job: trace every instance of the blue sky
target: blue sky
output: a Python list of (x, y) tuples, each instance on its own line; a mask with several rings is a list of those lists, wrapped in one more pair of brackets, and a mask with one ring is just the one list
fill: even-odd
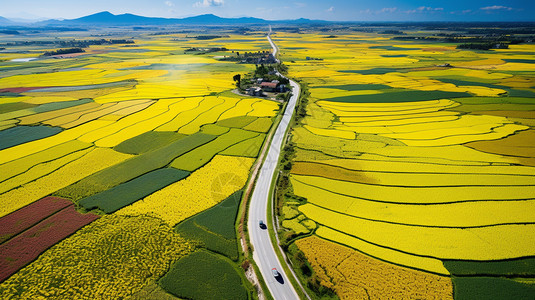
[(321, 1), (293, 0), (137, 0), (96, 0), (84, 1), (62, 0), (0, 0), (0, 16), (20, 18), (74, 18), (106, 10), (116, 14), (123, 13), (131, 13), (148, 16), (173, 17), (182, 17), (208, 13), (212, 13), (224, 17), (252, 16), (267, 19), (291, 19), (302, 18), (348, 21), (535, 21), (535, 0), (430, 0), (426, 1), (416, 0), (397, 1), (389, 0), (362, 1), (356, 0), (325, 0)]

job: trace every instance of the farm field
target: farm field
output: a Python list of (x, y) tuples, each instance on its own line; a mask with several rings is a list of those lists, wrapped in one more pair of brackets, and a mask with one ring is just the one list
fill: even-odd
[(533, 261), (535, 237), (535, 77), (532, 61), (523, 60), (535, 53), (534, 44), (510, 45), (508, 49), (480, 51), (455, 49), (456, 44), (421, 41), (391, 40), (388, 34), (344, 32), (319, 33), (312, 30), (301, 34), (277, 33), (272, 37), (281, 50), (281, 57), (289, 67), (289, 76), (300, 81), (307, 91), (282, 164), (287, 173), (279, 179), (278, 209), (281, 241), (310, 292), (318, 297), (337, 297), (341, 299), (509, 299), (531, 299), (535, 293)]
[[(50, 49), (38, 44), (16, 45), (0, 53), (0, 207), (0, 299), (176, 299), (180, 297), (205, 299), (219, 291), (221, 299), (253, 299), (253, 287), (242, 273), (235, 229), (236, 216), (249, 175), (281, 106), (281, 102), (235, 94), (233, 75), (254, 70), (254, 65), (220, 60), (236, 51), (262, 51), (271, 49), (263, 31), (242, 35), (227, 32), (215, 39), (198, 39), (186, 33), (117, 30), (110, 36), (132, 38), (132, 43), (119, 43), (88, 46), (83, 54), (52, 58), (40, 56)], [(90, 34), (106, 37), (110, 32), (91, 29), (90, 32), (60, 33), (59, 37), (39, 35), (39, 39), (92, 39)], [(192, 283), (212, 287), (201, 292), (192, 291)], [(216, 48), (222, 51), (203, 53), (189, 49), (205, 49)], [(30, 61), (17, 60), (26, 57), (39, 57)], [(220, 282), (212, 272), (226, 278)]]

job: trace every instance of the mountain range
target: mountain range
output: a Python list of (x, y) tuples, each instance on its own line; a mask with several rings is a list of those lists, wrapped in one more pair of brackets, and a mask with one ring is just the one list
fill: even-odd
[[(57, 20), (53, 19), (37, 22), (33, 25), (48, 26), (48, 25), (59, 26), (79, 26), (83, 25), (96, 26), (123, 26), (146, 25), (216, 25), (255, 24), (292, 23), (298, 24), (315, 23), (322, 23), (327, 21), (304, 19), (272, 21), (259, 18), (248, 17), (234, 18), (224, 18), (211, 14), (207, 14), (184, 18), (176, 18), (146, 17), (127, 13), (115, 15), (107, 11), (105, 11), (74, 19)], [(0, 25), (13, 25), (18, 24), (0, 16)]]

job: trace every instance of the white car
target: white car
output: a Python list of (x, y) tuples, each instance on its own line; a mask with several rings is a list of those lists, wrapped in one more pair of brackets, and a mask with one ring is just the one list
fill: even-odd
[(281, 275), (280, 274), (276, 268), (272, 268), (272, 273), (275, 278), (277, 278)]

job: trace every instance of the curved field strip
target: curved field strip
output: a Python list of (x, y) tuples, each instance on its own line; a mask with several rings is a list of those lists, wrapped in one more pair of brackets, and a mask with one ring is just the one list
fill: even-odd
[(18, 145), (52, 136), (57, 134), (63, 130), (59, 127), (39, 126), (16, 126), (6, 130), (0, 131), (0, 150), (9, 148)]
[(349, 91), (340, 89), (328, 88), (311, 88), (310, 93), (311, 97), (322, 99), (326, 99), (339, 97), (343, 97), (361, 95), (366, 95), (381, 94), (381, 91), (377, 90), (363, 90)]
[[(171, 120), (178, 114), (183, 111), (183, 107), (181, 106), (183, 99), (171, 103), (167, 110), (160, 114), (156, 115), (152, 118), (137, 122), (114, 133), (96, 141), (95, 140), (95, 145), (101, 147), (113, 147), (128, 139), (139, 135), (152, 130), (167, 122)], [(119, 123), (120, 121), (116, 122)]]
[(381, 202), (368, 201), (364, 199), (337, 194), (298, 182), (292, 181), (295, 194), (307, 198), (309, 203), (322, 208), (360, 219), (398, 224), (403, 224), (427, 227), (460, 228), (491, 226), (498, 224), (512, 224), (535, 223), (535, 215), (528, 213), (535, 209), (535, 199), (525, 200), (485, 201), (467, 202), (427, 205), (390, 203), (386, 204)]
[(124, 141), (112, 149), (124, 153), (137, 155), (152, 151), (165, 146), (176, 141), (186, 137), (185, 135), (179, 134), (175, 132), (168, 132), (150, 131)]
[(258, 119), (254, 121), (248, 125), (242, 128), (245, 130), (254, 131), (263, 133), (267, 133), (271, 127), (274, 121), (270, 118), (258, 118)]
[[(498, 140), (520, 131), (528, 129), (529, 127), (523, 125), (511, 124), (505, 124), (501, 126), (496, 126), (496, 124), (484, 124), (467, 127), (469, 128), (463, 128), (443, 130), (444, 129), (424, 131), (419, 133), (383, 134), (388, 137), (397, 139), (410, 146), (415, 146), (419, 147), (424, 146), (441, 146), (456, 145), (474, 141), (491, 140)], [(422, 139), (421, 137), (427, 137)]]
[(535, 238), (535, 224), (501, 225), (489, 227), (463, 228), (446, 228), (426, 227), (387, 223), (356, 218), (320, 208), (313, 205), (307, 204), (299, 207), (300, 211), (310, 218), (320, 224), (346, 233), (350, 235), (379, 246), (421, 256), (431, 257), (441, 259), (488, 260), (504, 259), (528, 256), (533, 256), (535, 251), (532, 246)]
[(412, 113), (405, 115), (392, 115), (370, 116), (351, 116), (339, 117), (340, 122), (347, 124), (358, 123), (364, 123), (363, 126), (368, 122), (378, 122), (376, 123), (384, 122), (400, 120), (417, 120), (423, 118), (448, 117), (458, 117), (461, 113), (450, 111), (431, 111), (433, 112), (419, 113)]
[(72, 107), (51, 111), (40, 113), (35, 114), (27, 116), (20, 118), (20, 125), (30, 124), (34, 124), (39, 123), (46, 121), (63, 116), (64, 116), (81, 112), (95, 110), (100, 108), (101, 104), (93, 102), (83, 104)]
[(120, 110), (130, 108), (130, 107), (144, 104), (148, 101), (142, 100), (135, 100), (131, 101), (125, 101), (117, 103), (110, 103), (104, 104), (100, 107), (93, 110), (84, 111), (77, 114), (71, 114), (68, 116), (52, 119), (43, 123), (52, 125), (55, 124), (64, 128), (71, 128), (109, 114), (116, 113)]
[(246, 131), (241, 129), (233, 128), (229, 132), (217, 137), (216, 139), (206, 144), (200, 146), (178, 157), (171, 162), (170, 166), (178, 169), (192, 172), (206, 164), (218, 153), (236, 144), (246, 140), (251, 139), (259, 135), (258, 133)]
[[(427, 113), (439, 111), (439, 108), (430, 106), (430, 107), (415, 108), (410, 110), (388, 111), (368, 111), (364, 110), (360, 111), (348, 111), (336, 109), (329, 109), (330, 112), (340, 117), (367, 117), (388, 116), (392, 116), (407, 115)], [(454, 107), (455, 105), (450, 106)]]
[(157, 131), (177, 131), (180, 127), (194, 119), (201, 113), (209, 109), (212, 104), (207, 101), (202, 97), (193, 97), (187, 98), (182, 102), (183, 107), (183, 111), (177, 115), (170, 121), (160, 126), (155, 129)]
[[(144, 109), (148, 107), (154, 103), (156, 101), (150, 100), (140, 100), (138, 101), (143, 101), (144, 103), (139, 104), (128, 107), (115, 112), (112, 114), (119, 116), (126, 116), (135, 113)], [(131, 101), (135, 101), (137, 100), (133, 100)]]
[(394, 249), (382, 247), (365, 241), (346, 234), (341, 231), (334, 230), (330, 228), (322, 226), (318, 226), (320, 227), (315, 231), (316, 235), (325, 239), (351, 247), (365, 254), (393, 264), (442, 275), (450, 275), (450, 273), (444, 266), (441, 260), (435, 258), (422, 256), (417, 256), (409, 253), (405, 253)]
[(2, 205), (0, 208), (0, 217), (21, 208), (60, 189), (76, 182), (94, 173), (127, 159), (132, 156), (108, 149), (96, 148), (80, 158), (72, 162), (67, 164), (55, 171), (34, 181), (28, 183), (18, 188), (0, 195), (0, 201)]
[(389, 186), (374, 184), (364, 184), (352, 182), (334, 180), (320, 177), (297, 175), (292, 175), (291, 178), (300, 182), (339, 194), (352, 197), (356, 197), (388, 203), (425, 204), (451, 203), (458, 202), (485, 200), (533, 199), (535, 194), (535, 186), (493, 185), (473, 186), (469, 184), (458, 186), (419, 187), (401, 186)]
[(465, 147), (461, 145), (447, 145), (439, 147), (427, 146), (413, 147), (397, 146), (389, 146), (384, 148), (370, 149), (367, 152), (374, 155), (378, 155), (392, 159), (397, 159), (416, 162), (424, 162), (435, 160), (440, 161), (439, 164), (446, 164), (469, 165), (480, 162), (486, 165), (493, 163), (500, 163), (513, 164), (517, 163), (516, 159), (497, 155), (485, 153)]
[(266, 137), (266, 134), (259, 134), (258, 136), (242, 141), (236, 144), (231, 146), (220, 153), (222, 155), (224, 155), (250, 157), (254, 158), (257, 157)]
[(53, 136), (15, 146), (7, 149), (0, 150), (0, 164), (2, 164), (27, 156), (38, 153), (42, 151), (78, 138), (83, 135), (104, 127), (113, 123), (112, 121), (95, 120), (70, 129), (65, 130)]
[(516, 175), (531, 176), (535, 172), (535, 168), (531, 167), (513, 165), (509, 166), (499, 165), (468, 165), (464, 166), (454, 165), (443, 165), (427, 163), (410, 162), (388, 161), (369, 159), (365, 159), (359, 158), (358, 160), (332, 159), (297, 162), (299, 163), (310, 163), (336, 166), (345, 169), (357, 171), (382, 172), (403, 173), (452, 174), (450, 175), (463, 174), (486, 174), (509, 175)]
[(253, 111), (247, 113), (247, 116), (264, 117), (271, 117), (275, 116), (277, 111), (278, 111), (279, 107), (277, 103), (273, 101), (263, 100), (262, 100), (252, 104)]
[(386, 113), (401, 111), (411, 111), (416, 109), (431, 108), (435, 108), (439, 110), (459, 105), (458, 102), (447, 99), (443, 99), (439, 100), (433, 100), (417, 102), (386, 103), (353, 103), (333, 102), (326, 100), (321, 100), (314, 102), (318, 105), (329, 110), (333, 109), (334, 110), (348, 112), (369, 112), (373, 111), (378, 112), (388, 112)]
[(335, 137), (339, 138), (352, 140), (356, 138), (355, 132), (351, 131), (340, 130), (334, 129), (326, 129), (318, 128), (306, 125), (303, 125), (303, 128), (307, 129), (307, 130), (316, 135), (331, 137)]
[(218, 97), (224, 101), (224, 102), (218, 105), (212, 107), (211, 109), (200, 114), (193, 120), (187, 124), (179, 128), (178, 132), (184, 134), (192, 134), (199, 131), (201, 126), (206, 124), (215, 123), (220, 117), (223, 113), (230, 110), (235, 107), (239, 100), (235, 98), (228, 98)]
[(99, 209), (108, 214), (120, 209), (135, 202), (172, 183), (187, 177), (191, 173), (184, 171), (178, 170), (171, 168), (163, 168), (142, 175), (132, 180), (86, 198), (80, 200), (78, 204), (85, 208), (86, 210)]
[(193, 248), (171, 228), (160, 220), (146, 216), (130, 217), (106, 215), (78, 231), (68, 238), (53, 246), (42, 254), (33, 262), (0, 284), (0, 294), (6, 297), (18, 297), (26, 299), (53, 298), (84, 299), (115, 299), (126, 298), (140, 290), (149, 282), (155, 281), (166, 273), (173, 262), (191, 252)]
[(0, 245), (0, 281), (3, 281), (16, 272), (21, 268), (38, 257), (42, 253), (55, 244), (69, 236), (84, 226), (99, 218), (97, 215), (89, 214), (82, 215), (75, 210), (74, 206), (67, 206), (67, 207), (45, 219), (15, 237)]
[(175, 141), (163, 147), (145, 153), (140, 155), (134, 156), (129, 159), (109, 167), (99, 172), (86, 177), (79, 181), (57, 192), (57, 194), (75, 201), (106, 190), (135, 178), (149, 172), (166, 166), (175, 158), (213, 140), (216, 136), (207, 135), (202, 133), (198, 133)]
[(15, 126), (19, 123), (19, 121), (15, 119), (12, 119), (8, 120), (0, 121), (0, 131), (5, 130), (11, 128)]
[[(244, 128), (244, 127), (249, 125), (259, 119), (260, 118), (254, 117), (245, 116), (246, 112), (242, 115), (225, 119), (221, 119), (221, 116), (219, 119), (216, 123), (216, 125), (231, 128)], [(239, 101), (237, 105), (239, 105)]]
[(519, 162), (516, 159), (492, 154), (485, 153), (460, 145), (456, 145), (437, 147), (428, 146), (424, 147), (414, 147), (400, 146), (399, 141), (391, 140), (399, 143), (396, 145), (378, 141), (371, 141), (363, 140), (359, 134), (356, 140), (343, 140), (335, 138), (315, 135), (301, 127), (296, 127), (292, 138), (299, 148), (320, 151), (326, 154), (341, 158), (346, 157), (385, 160), (392, 160), (414, 162), (465, 165), (488, 165), (491, 163), (500, 163), (515, 164)]
[(64, 102), (52, 102), (43, 104), (32, 108), (26, 109), (0, 114), (0, 121), (23, 117), (35, 114), (46, 112), (59, 110), (65, 108), (76, 106), (91, 102), (91, 99), (78, 99), (80, 100), (72, 99), (74, 100), (69, 99)]
[(65, 208), (74, 204), (70, 201), (65, 199), (54, 197), (46, 197), (24, 207), (1, 218), (0, 219), (0, 243), (2, 243), (14, 236), (26, 230), (51, 215)]
[(93, 145), (74, 140), (50, 148), (34, 154), (0, 165), (2, 172), (0, 172), (0, 182), (2, 182), (17, 175), (21, 174), (27, 171), (31, 168), (37, 165), (55, 160), (75, 152), (91, 147)]
[(253, 112), (253, 104), (261, 101), (263, 100), (252, 98), (243, 98), (237, 103), (235, 107), (225, 112), (219, 117), (218, 121), (223, 121), (223, 120), (232, 118), (237, 117), (246, 116), (250, 113)]
[[(142, 122), (156, 117), (169, 111), (169, 106), (177, 101), (177, 99), (165, 99), (156, 102), (150, 106), (143, 110), (125, 117), (115, 122), (111, 122), (108, 126), (90, 131), (78, 138), (81, 141), (92, 143), (96, 141), (112, 135), (124, 129)], [(95, 121), (90, 122), (74, 128), (72, 129), (79, 128), (87, 124), (90, 124)], [(150, 131), (150, 129), (145, 131)]]
[(457, 173), (443, 174), (437, 172), (419, 173), (415, 170), (410, 169), (403, 172), (391, 172), (371, 171), (361, 170), (357, 171), (325, 164), (321, 164), (306, 162), (297, 162), (293, 164), (291, 174), (321, 177), (335, 180), (382, 185), (388, 186), (427, 187), (467, 186), (502, 185), (520, 186), (535, 185), (535, 176), (522, 176), (495, 174), (484, 174), (471, 172), (470, 174)]
[[(455, 119), (447, 122), (438, 122), (435, 120), (429, 122), (424, 126), (421, 124), (417, 124), (397, 125), (399, 124), (389, 125), (385, 124), (374, 127), (366, 126), (371, 129), (376, 128), (386, 127), (393, 133), (405, 133), (409, 134), (412, 133), (417, 134), (422, 133), (422, 137), (425, 137), (424, 133), (428, 131), (434, 130), (446, 129), (450, 130), (454, 133), (453, 129), (469, 128), (475, 126), (489, 124), (496, 127), (505, 124), (511, 124), (512, 122), (503, 117), (468, 115), (462, 115)], [(343, 125), (353, 128), (345, 123)]]
[(116, 103), (105, 103), (107, 104), (100, 105), (97, 107), (87, 110), (77, 112), (66, 115), (64, 115), (47, 120), (41, 123), (53, 126), (60, 126), (65, 123), (75, 122), (77, 120), (82, 116), (87, 113), (92, 113), (99, 112), (102, 110), (106, 111), (118, 104)]
[(345, 126), (354, 127), (358, 127), (362, 128), (367, 127), (388, 126), (390, 128), (393, 126), (411, 125), (424, 126), (423, 124), (427, 124), (439, 122), (447, 122), (459, 120), (460, 116), (455, 114), (451, 115), (439, 116), (434, 116), (414, 118), (410, 117), (398, 119), (391, 120), (373, 121), (367, 121), (366, 118), (360, 119), (363, 121), (355, 120), (351, 120), (354, 122), (346, 122), (341, 119)]
[[(130, 79), (139, 79), (157, 77), (167, 74), (167, 71), (156, 70), (138, 71), (134, 73), (130, 73), (113, 70), (95, 70), (83, 70), (63, 72), (46, 73), (26, 75), (18, 75), (4, 78), (0, 78), (0, 88), (17, 87), (33, 87), (37, 81), (40, 86), (54, 87), (55, 86), (72, 86), (89, 85), (124, 81)], [(119, 73), (117, 77), (108, 78), (104, 75)]]
[(249, 175), (249, 170), (255, 159), (249, 158), (224, 156), (218, 155), (211, 160), (208, 164), (192, 173), (189, 177), (176, 183), (170, 185), (137, 202), (118, 211), (116, 214), (136, 216), (150, 214), (154, 215), (162, 219), (168, 224), (172, 226), (189, 217), (215, 205), (243, 187)]
[(57, 159), (51, 161), (45, 162), (35, 165), (24, 172), (20, 174), (10, 178), (2, 182), (0, 186), (0, 194), (4, 193), (8, 191), (21, 186), (29, 182), (49, 174), (55, 171), (68, 163), (78, 159), (86, 154), (92, 150), (90, 149), (85, 149), (79, 151), (68, 154)]
[(364, 299), (368, 298), (377, 299), (389, 298), (404, 299), (452, 299), (453, 289), (451, 279), (387, 263), (373, 258), (354, 250), (332, 242), (313, 236), (296, 241), (296, 245), (305, 255), (307, 259), (311, 264), (316, 274), (321, 280), (321, 284), (327, 287), (333, 288), (341, 299)]

